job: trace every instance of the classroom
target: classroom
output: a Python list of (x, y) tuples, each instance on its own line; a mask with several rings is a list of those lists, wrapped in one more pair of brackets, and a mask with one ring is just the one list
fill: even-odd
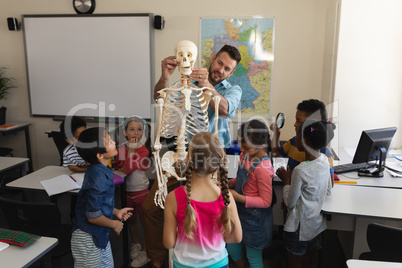
[[(281, 135), (289, 138), (294, 136), (294, 120), (295, 108), (301, 100), (313, 98), (322, 100), (327, 106), (330, 117), (337, 127), (331, 146), (337, 153), (337, 148), (356, 147), (362, 131), (388, 127), (396, 127), (400, 129), (392, 139), (391, 149), (402, 149), (402, 136), (400, 132), (402, 128), (402, 49), (402, 18), (400, 14), (402, 2), (398, 0), (293, 0), (284, 1), (272, 0), (251, 0), (247, 2), (234, 0), (229, 3), (224, 1), (165, 1), (161, 0), (149, 1), (97, 0), (94, 14), (149, 13), (163, 16), (165, 20), (164, 30), (154, 30), (154, 81), (161, 75), (160, 63), (165, 57), (172, 54), (176, 43), (181, 40), (191, 40), (200, 48), (200, 18), (211, 17), (221, 18), (258, 16), (262, 17), (275, 18), (274, 55), (271, 85), (270, 112), (266, 119), (271, 120), (277, 113), (282, 112), (288, 117)], [(21, 21), (21, 15), (67, 14), (71, 15), (76, 14), (71, 1), (38, 0), (33, 2), (24, 0), (10, 1), (1, 0), (0, 19), (0, 66), (7, 66), (9, 75), (15, 78), (17, 87), (8, 97), (5, 104), (7, 108), (7, 123), (29, 123), (33, 170), (59, 165), (59, 154), (53, 142), (44, 132), (58, 128), (61, 122), (49, 117), (32, 117), (30, 113), (30, 103), (28, 91), (23, 31), (10, 31), (7, 26), (7, 17), (14, 17)], [(0, 147), (12, 147), (14, 156), (26, 157), (26, 146), (22, 132), (0, 138)], [(240, 122), (233, 121), (230, 126), (233, 138)], [(179, 79), (178, 72), (171, 82)], [(57, 96), (49, 96), (49, 102)]]

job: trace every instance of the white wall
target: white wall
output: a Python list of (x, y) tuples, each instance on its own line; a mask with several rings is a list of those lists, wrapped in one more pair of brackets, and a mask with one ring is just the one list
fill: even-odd
[[(312, 98), (321, 98), (322, 75), (324, 50), (326, 13), (329, 1), (317, 0), (289, 0), (285, 1), (265, 0), (251, 0), (247, 2), (236, 0), (230, 2), (211, 0), (200, 1), (166, 0), (135, 1), (117, 0), (109, 1), (103, 0), (97, 0), (96, 13), (136, 13), (149, 12), (165, 16), (166, 23), (165, 29), (161, 31), (155, 30), (155, 79), (159, 79), (160, 71), (160, 63), (163, 58), (172, 54), (176, 43), (181, 40), (186, 39), (199, 43), (199, 18), (206, 16), (249, 16), (253, 15), (276, 16), (275, 43), (275, 57), (273, 70), (271, 111), (274, 116), (279, 112), (285, 112), (287, 120), (282, 136), (284, 139), (294, 135), (293, 123), (296, 105), (303, 99)], [(33, 152), (33, 162), (35, 170), (47, 165), (58, 165), (58, 154), (54, 142), (43, 133), (47, 130), (54, 129), (61, 123), (48, 118), (30, 118), (25, 68), (25, 61), (22, 31), (16, 32), (8, 31), (6, 17), (15, 17), (20, 20), (21, 14), (74, 14), (72, 1), (38, 0), (15, 0), (11, 1), (0, 0), (0, 66), (9, 65), (9, 74), (17, 79), (17, 89), (12, 93), (7, 102), (7, 114), (9, 122), (30, 122), (31, 139)], [(15, 148), (15, 156), (25, 156), (25, 147), (22, 132), (15, 136), (0, 137), (0, 146), (11, 146)], [(48, 96), (50, 101), (58, 96)], [(236, 122), (234, 129), (238, 127)]]
[(399, 129), (396, 134), (391, 145), (392, 149), (402, 147), (402, 18), (401, 14), (402, 6), (402, 1), (398, 0), (342, 0), (340, 25), (335, 90), (334, 98), (339, 104), (339, 117), (337, 118), (339, 130), (338, 142), (341, 147), (356, 147), (362, 130), (372, 129), (395, 126)]

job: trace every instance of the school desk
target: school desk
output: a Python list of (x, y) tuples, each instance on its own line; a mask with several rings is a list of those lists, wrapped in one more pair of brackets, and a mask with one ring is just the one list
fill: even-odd
[(20, 246), (12, 245), (1, 251), (0, 252), (0, 262), (2, 267), (13, 268), (21, 268), (29, 267), (37, 261), (42, 258), (44, 258), (44, 267), (51, 267), (51, 255), (49, 252), (58, 244), (58, 240), (55, 238), (42, 236), (42, 237), (25, 248)]
[(21, 177), (26, 175), (26, 162), (27, 164), (30, 160), (28, 158), (8, 157), (0, 157), (0, 174), (7, 171), (14, 169), (18, 169)]
[(16, 133), (20, 131), (24, 131), (25, 135), (26, 150), (27, 156), (30, 160), (29, 164), (28, 162), (29, 172), (31, 172), (33, 171), (32, 160), (31, 147), (30, 142), (30, 138), (29, 129), (30, 123), (7, 123), (11, 125), (15, 124), (18, 125), (13, 127), (7, 128), (0, 128), (0, 133), (4, 136), (11, 134)]
[[(22, 190), (36, 190), (45, 191), (40, 181), (50, 179), (60, 175), (66, 174), (67, 175), (71, 175), (73, 172), (68, 169), (61, 166), (47, 166), (43, 168), (29, 174), (11, 182), (5, 185), (10, 188), (16, 188)], [(78, 193), (78, 190), (73, 190), (72, 193)]]
[(331, 196), (327, 197), (322, 209), (324, 214), (329, 215), (327, 222), (328, 229), (343, 231), (349, 231), (353, 232), (352, 241), (342, 245), (347, 257), (358, 258), (361, 253), (369, 250), (366, 238), (367, 227), (370, 222), (375, 222), (397, 227), (402, 227), (402, 189), (392, 188), (356, 186), (336, 184), (332, 190)]
[[(68, 169), (61, 166), (47, 166), (18, 179), (6, 184), (6, 187), (11, 188), (27, 190), (44, 191), (44, 189), (40, 181), (50, 179), (63, 174), (70, 175), (74, 173)], [(128, 231), (128, 228), (123, 228), (122, 236), (123, 236), (123, 250), (124, 265), (126, 265), (129, 261)], [(125, 182), (121, 186), (121, 191), (120, 202), (124, 205), (126, 201), (125, 196)], [(79, 190), (73, 190), (69, 193), (77, 194)]]
[[(356, 171), (338, 174), (339, 180), (340, 178), (340, 183), (348, 184), (358, 186), (383, 187), (390, 188), (395, 188), (402, 189), (402, 177), (393, 177), (387, 169), (383, 171), (384, 176), (379, 178), (358, 176), (358, 172)], [(334, 161), (334, 165), (342, 164), (351, 163), (354, 157), (344, 148), (340, 148), (338, 151), (338, 155), (340, 159), (339, 161)], [(402, 162), (397, 160), (390, 155), (386, 160), (386, 166), (398, 166), (402, 171), (402, 165), (399, 164)], [(348, 149), (351, 150), (353, 151), (353, 149)]]

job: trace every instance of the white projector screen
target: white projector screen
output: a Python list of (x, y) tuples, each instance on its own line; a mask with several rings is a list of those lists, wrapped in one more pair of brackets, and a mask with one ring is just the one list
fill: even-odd
[(90, 117), (114, 117), (136, 115), (150, 119), (153, 87), (154, 83), (153, 64), (153, 14), (141, 14), (74, 15), (22, 15), (23, 26), (31, 115), (54, 117), (70, 115), (76, 115)]

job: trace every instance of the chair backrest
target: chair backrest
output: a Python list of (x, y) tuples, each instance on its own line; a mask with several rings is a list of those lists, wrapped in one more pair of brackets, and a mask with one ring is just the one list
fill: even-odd
[(376, 223), (369, 223), (367, 230), (367, 242), (371, 252), (375, 260), (381, 261), (402, 262), (402, 229), (394, 227), (384, 225)]
[(50, 135), (48, 136), (51, 136), (58, 150), (60, 158), (60, 165), (64, 164), (63, 163), (63, 153), (65, 148), (69, 145), (66, 141), (64, 136), (61, 132), (57, 131), (52, 131)]
[(56, 204), (52, 203), (41, 203), (25, 202), (7, 199), (0, 196), (0, 207), (2, 210), (10, 229), (22, 231), (38, 235), (56, 237), (61, 224), (61, 217), (60, 212)]

